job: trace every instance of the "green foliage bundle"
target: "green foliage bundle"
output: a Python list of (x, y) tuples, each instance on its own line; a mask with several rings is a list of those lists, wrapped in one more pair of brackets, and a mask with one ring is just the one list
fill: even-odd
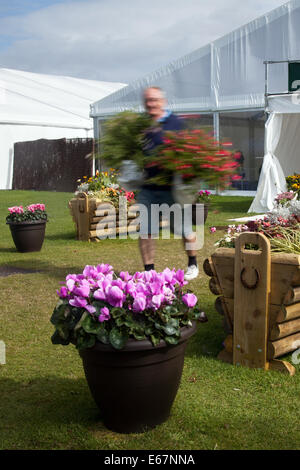
[(104, 135), (99, 141), (99, 150), (100, 152), (96, 157), (104, 159), (108, 165), (120, 170), (123, 160), (131, 160), (135, 162), (139, 168), (143, 168), (145, 157), (143, 153), (143, 147), (144, 133), (153, 123), (150, 117), (144, 113), (140, 114), (130, 111), (125, 111), (118, 114), (104, 123)]

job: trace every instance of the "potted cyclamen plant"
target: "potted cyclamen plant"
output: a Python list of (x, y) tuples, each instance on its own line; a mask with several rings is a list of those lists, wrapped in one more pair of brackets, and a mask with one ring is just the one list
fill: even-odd
[(199, 309), (197, 297), (191, 292), (184, 293), (183, 287), (186, 283), (183, 270), (167, 269), (160, 273), (154, 271), (136, 272), (133, 276), (126, 272), (122, 272), (117, 276), (110, 265), (103, 264), (96, 266), (86, 266), (80, 275), (69, 274), (64, 284), (58, 292), (59, 300), (50, 319), (56, 330), (51, 338), (53, 344), (74, 344), (79, 351), (90, 390), (95, 402), (102, 411), (104, 423), (108, 429), (123, 433), (143, 432), (165, 421), (168, 417), (180, 383), (187, 341), (196, 331), (196, 320), (207, 321), (205, 314)]
[(44, 204), (31, 204), (24, 209), (23, 206), (15, 206), (8, 208), (9, 214), (6, 218), (6, 222), (10, 228), (13, 240), (15, 244), (17, 251), (22, 252), (29, 252), (40, 251), (43, 244), (45, 233), (45, 227), (47, 220), (47, 215)]

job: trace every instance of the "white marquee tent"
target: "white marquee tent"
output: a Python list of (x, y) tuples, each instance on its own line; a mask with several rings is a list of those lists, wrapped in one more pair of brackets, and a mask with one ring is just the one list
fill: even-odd
[(102, 98), (115, 91), (125, 86), (125, 84), (81, 79), (63, 76), (47, 75), (2, 68), (0, 68), (0, 189), (11, 189), (12, 181), (14, 143), (39, 139), (80, 138), (93, 137), (93, 122), (89, 116), (90, 104), (97, 99)]
[(268, 96), (266, 110), (269, 115), (266, 125), (265, 142), (265, 153), (256, 195), (249, 209), (249, 212), (263, 213), (273, 208), (276, 195), (287, 190), (285, 180), (285, 176), (300, 172), (300, 94), (295, 94)]
[[(294, 143), (284, 134), (278, 145), (283, 149), (279, 153), (276, 149), (277, 159), (272, 158), (272, 165), (268, 165), (268, 153), (264, 158), (264, 146), (275, 145), (274, 139), (270, 136), (269, 131), (276, 135), (276, 128), (272, 127), (281, 120), (277, 115), (280, 111), (275, 111), (276, 115), (268, 121), (266, 134), (263, 129), (267, 115), (265, 92), (265, 61), (284, 61), (300, 59), (300, 41), (299, 37), (300, 19), (300, 0), (293, 0), (199, 49), (134, 82), (92, 105), (91, 109), (96, 137), (101, 133), (101, 123), (110, 116), (127, 109), (142, 111), (141, 95), (144, 88), (151, 85), (159, 86), (166, 91), (170, 110), (182, 114), (192, 114), (201, 113), (201, 117), (210, 116), (216, 137), (230, 137), (234, 146), (242, 151), (245, 157), (245, 173), (247, 178), (255, 190), (259, 179), (260, 207), (260, 212), (269, 208), (269, 188), (279, 190), (278, 181), (284, 190), (283, 176), (299, 170), (300, 165), (293, 148)], [(268, 81), (268, 94), (287, 93), (288, 83), (287, 63), (276, 63), (270, 70)], [(297, 126), (296, 118), (294, 118), (295, 134)], [(283, 123), (282, 131), (287, 127)], [(269, 104), (273, 102), (270, 97)]]

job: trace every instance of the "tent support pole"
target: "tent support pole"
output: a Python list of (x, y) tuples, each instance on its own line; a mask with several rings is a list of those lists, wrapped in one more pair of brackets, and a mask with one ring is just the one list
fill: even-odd
[[(220, 140), (220, 135), (219, 118), (219, 112), (214, 112), (213, 114), (213, 118), (214, 136), (215, 140), (218, 141)], [(219, 189), (216, 185), (216, 194), (219, 194)]]
[[(98, 154), (98, 149), (99, 131), (99, 122), (97, 117), (94, 117), (93, 122), (94, 120), (94, 146), (93, 144), (94, 153)], [(95, 175), (97, 169), (98, 171), (99, 169), (99, 167), (101, 164), (98, 158), (97, 161), (93, 156), (93, 175)]]
[(213, 115), (213, 120), (214, 132), (214, 136), (215, 140), (219, 141), (220, 137), (219, 119), (219, 114), (218, 112), (214, 112)]

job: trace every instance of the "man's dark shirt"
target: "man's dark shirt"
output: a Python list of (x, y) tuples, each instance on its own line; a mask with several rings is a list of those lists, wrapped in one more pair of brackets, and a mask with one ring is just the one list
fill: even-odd
[[(182, 120), (172, 113), (160, 122), (158, 122), (158, 126), (151, 130), (146, 133), (145, 138), (144, 154), (150, 157), (154, 149), (158, 146), (163, 144), (164, 132), (169, 131), (178, 131), (183, 129)], [(153, 167), (145, 168), (145, 181), (142, 187), (149, 189), (170, 190), (172, 181), (172, 175), (170, 172), (170, 183), (163, 186), (159, 186), (155, 184), (149, 183), (147, 185), (147, 180), (159, 174), (160, 170), (157, 166)]]

